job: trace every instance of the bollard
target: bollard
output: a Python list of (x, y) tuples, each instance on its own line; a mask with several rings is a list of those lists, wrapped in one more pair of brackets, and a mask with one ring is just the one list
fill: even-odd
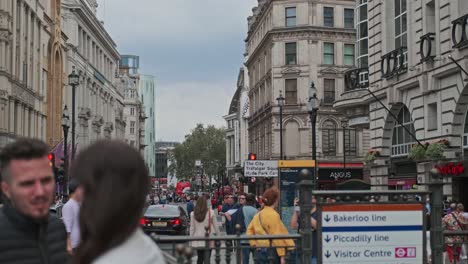
[(194, 254), (194, 250), (190, 247), (186, 247), (184, 251), (184, 252), (186, 259), (186, 264), (191, 264), (192, 262), (192, 258)]
[(432, 206), (431, 215), (431, 243), (432, 259), (432, 263), (443, 263), (443, 253), (444, 241), (442, 225), (443, 203), (443, 185), (444, 185), (442, 177), (434, 167), (430, 172), (432, 177), (430, 185)]
[(184, 255), (183, 255), (185, 247), (183, 244), (177, 244), (176, 247), (177, 255), (178, 253), (177, 262), (179, 264), (183, 264), (184, 262)]
[(311, 263), (312, 253), (312, 247), (317, 245), (312, 245), (312, 234), (310, 213), (312, 208), (312, 203), (311, 198), (313, 194), (312, 191), (314, 187), (314, 182), (311, 180), (312, 178), (310, 171), (306, 169), (300, 171), (300, 176), (303, 180), (299, 181), (300, 201), (300, 223), (301, 227), (299, 231), (301, 238), (301, 248), (302, 252), (301, 257), (301, 264), (307, 264)]
[[(237, 264), (241, 264), (242, 263), (241, 250), (241, 240), (239, 239), (237, 239), (235, 243), (236, 243), (236, 255), (237, 259), (236, 262)], [(237, 237), (240, 237), (241, 233), (241, 226), (238, 224), (236, 224), (235, 229), (236, 229), (236, 233)]]

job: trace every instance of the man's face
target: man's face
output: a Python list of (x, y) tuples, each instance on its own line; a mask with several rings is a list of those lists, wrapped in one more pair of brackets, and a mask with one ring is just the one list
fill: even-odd
[(34, 219), (43, 219), (48, 217), (49, 213), (49, 208), (53, 200), (53, 198), (55, 183), (52, 169), (49, 165), (49, 161), (46, 155), (45, 157), (28, 160), (13, 160), (10, 162), (9, 169), (10, 181), (2, 181), (1, 185), (3, 193), (10, 199), (14, 208), (15, 208), (21, 213)]
[(246, 196), (242, 195), (241, 196), (240, 195), (238, 199), (239, 201), (240, 206), (241, 205), (245, 205), (246, 203)]
[(229, 197), (228, 195), (227, 202), (229, 205), (235, 204), (234, 203), (234, 197), (230, 195)]
[(75, 198), (77, 202), (81, 203), (83, 199), (83, 195), (84, 193), (83, 188), (84, 187), (80, 186), (75, 190)]

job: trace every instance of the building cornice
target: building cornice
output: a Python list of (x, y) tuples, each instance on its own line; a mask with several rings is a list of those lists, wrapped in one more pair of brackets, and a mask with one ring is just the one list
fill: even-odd
[(333, 28), (317, 26), (299, 26), (301, 27), (282, 28), (276, 28), (271, 30), (267, 33), (259, 44), (249, 56), (248, 60), (244, 64), (248, 66), (251, 62), (255, 60), (258, 52), (262, 50), (267, 43), (270, 43), (275, 41), (290, 40), (295, 38), (299, 40), (303, 40), (305, 39), (313, 41), (318, 41), (326, 39), (325, 35), (331, 35), (335, 34), (334, 42), (338, 40), (346, 41), (353, 41), (354, 43), (356, 33), (355, 29), (337, 28)]
[(90, 30), (89, 34), (92, 32), (95, 36), (95, 37), (101, 41), (102, 45), (106, 46), (106, 48), (109, 52), (116, 60), (120, 60), (120, 55), (117, 49), (117, 45), (93, 12), (89, 8), (83, 1), (84, 0), (79, 0), (81, 3), (72, 5), (63, 3), (62, 6), (63, 8), (68, 9), (78, 17)]

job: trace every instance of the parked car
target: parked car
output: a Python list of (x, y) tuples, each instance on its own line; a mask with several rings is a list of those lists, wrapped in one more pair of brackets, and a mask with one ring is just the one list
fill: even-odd
[(184, 209), (179, 205), (158, 204), (149, 206), (146, 210), (143, 217), (140, 219), (140, 223), (145, 233), (153, 233), (167, 235), (187, 235), (188, 227), (188, 218), (186, 213)]

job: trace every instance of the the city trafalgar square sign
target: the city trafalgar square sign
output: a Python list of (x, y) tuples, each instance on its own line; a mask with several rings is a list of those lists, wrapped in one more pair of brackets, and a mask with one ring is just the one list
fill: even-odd
[(272, 160), (246, 160), (244, 163), (244, 176), (249, 177), (278, 177), (278, 161)]
[(322, 229), (321, 237), (322, 249), (322, 263), (354, 263), (423, 264), (423, 206), (419, 204), (361, 204), (359, 205), (327, 205), (322, 207), (322, 217), (321, 221)]

